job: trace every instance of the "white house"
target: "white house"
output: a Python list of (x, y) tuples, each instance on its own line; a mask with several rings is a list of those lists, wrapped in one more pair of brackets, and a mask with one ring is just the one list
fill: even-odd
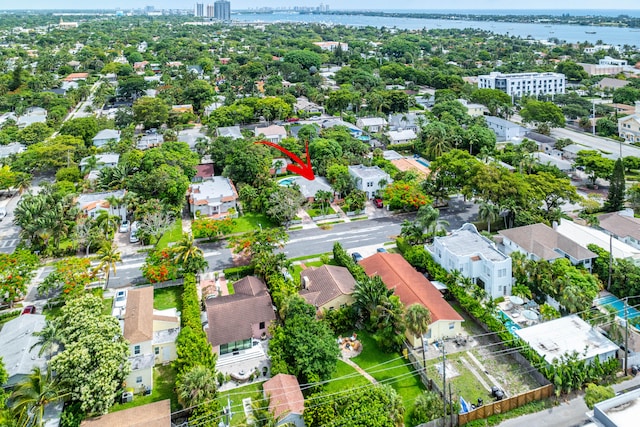
[(228, 127), (220, 127), (216, 129), (216, 135), (219, 137), (229, 137), (233, 139), (243, 139), (243, 137), (239, 126), (232, 126)]
[[(106, 153), (102, 154), (95, 154), (96, 162), (95, 169), (100, 170), (104, 168), (112, 168), (118, 165), (120, 155), (116, 153)], [(83, 169), (90, 164), (91, 155), (82, 159), (79, 166)]]
[(140, 392), (147, 388), (153, 389), (153, 367), (157, 364), (163, 364), (175, 360), (177, 357), (175, 341), (180, 330), (180, 322), (175, 310), (161, 311), (153, 309), (154, 290), (152, 286), (128, 291), (124, 308), (123, 333), (124, 337), (129, 343), (130, 348), (129, 361), (131, 365), (131, 373), (127, 376), (126, 383), (127, 387), (133, 387), (136, 392)]
[(478, 88), (487, 88), (500, 90), (511, 96), (520, 97), (527, 95), (565, 94), (565, 82), (566, 78), (564, 74), (547, 72), (545, 73), (538, 73), (534, 72), (528, 73), (523, 73), (503, 74), (499, 72), (492, 72), (488, 75), (480, 75), (478, 78)]
[(388, 124), (385, 118), (379, 117), (366, 117), (362, 118), (359, 118), (356, 123), (356, 127), (367, 130), (372, 133), (382, 132)]
[(202, 216), (224, 217), (230, 209), (237, 209), (237, 204), (238, 194), (232, 181), (226, 177), (220, 176), (214, 176), (211, 180), (207, 180), (197, 184), (192, 184), (189, 189), (188, 196), (190, 211), (194, 218), (197, 212)]
[(125, 189), (116, 191), (93, 193), (88, 193), (80, 194), (76, 200), (76, 204), (84, 214), (91, 218), (94, 218), (99, 215), (101, 211), (105, 211), (112, 215), (118, 215), (122, 220), (126, 220), (127, 211), (126, 206), (123, 202), (121, 205), (112, 206), (108, 200), (112, 197), (121, 201), (126, 193)]
[(510, 257), (498, 250), (494, 242), (481, 235), (473, 224), (467, 223), (459, 229), (454, 231), (449, 235), (435, 238), (432, 246), (425, 246), (425, 248), (439, 265), (449, 272), (456, 270), (463, 276), (471, 279), (485, 290), (490, 297), (495, 298), (511, 294), (512, 280), (512, 262)]
[(388, 117), (388, 122), (390, 130), (412, 130), (417, 133), (419, 129), (419, 117), (423, 118), (424, 122), (426, 122), (424, 116), (413, 113), (398, 113), (394, 114), (390, 114)]
[(22, 381), (25, 377), (29, 375), (35, 366), (45, 370), (46, 364), (46, 360), (45, 355), (37, 356), (41, 348), (39, 345), (32, 348), (39, 339), (32, 333), (41, 331), (45, 326), (46, 320), (44, 315), (32, 314), (25, 314), (8, 321), (5, 323), (0, 332), (0, 354), (8, 375), (8, 380), (5, 386), (12, 386)]
[(627, 210), (600, 215), (598, 218), (599, 222), (597, 227), (612, 234), (614, 238), (635, 248), (640, 250), (640, 219), (634, 217), (634, 213), (632, 209), (627, 209)]
[(21, 129), (35, 123), (46, 123), (47, 117), (47, 110), (43, 108), (39, 107), (29, 107), (23, 116), (18, 117), (16, 125)]
[(257, 137), (263, 137), (268, 141), (279, 144), (287, 135), (286, 129), (282, 126), (276, 125), (272, 125), (270, 126), (261, 128), (257, 126), (254, 131), (254, 135)]
[(319, 47), (323, 50), (330, 51), (335, 51), (340, 45), (341, 50), (345, 52), (348, 51), (349, 47), (348, 43), (332, 41), (324, 41), (320, 42), (314, 42), (313, 44)]
[(346, 127), (354, 138), (358, 138), (362, 136), (363, 132), (362, 129), (350, 123), (344, 121), (340, 119), (325, 119), (320, 124), (323, 129), (331, 128), (337, 126), (342, 126)]
[(640, 101), (635, 101), (635, 114), (624, 117), (618, 119), (618, 132), (620, 137), (625, 139), (625, 141), (631, 143), (636, 142), (640, 142)]
[(323, 107), (315, 103), (310, 101), (305, 97), (298, 97), (294, 105), (294, 112), (299, 113), (300, 111), (304, 112), (308, 114), (321, 114), (325, 111)]
[(527, 129), (517, 124), (501, 118), (493, 116), (485, 116), (486, 123), (489, 128), (495, 132), (497, 141), (512, 141), (520, 139), (526, 135)]
[(411, 129), (404, 129), (406, 130), (390, 131), (388, 133), (389, 140), (391, 145), (396, 144), (400, 144), (413, 142), (417, 137), (415, 131)]
[(93, 145), (97, 147), (101, 147), (113, 140), (116, 143), (120, 141), (120, 131), (111, 129), (104, 129), (99, 132), (93, 137), (92, 142), (93, 140)]
[(577, 353), (579, 360), (585, 360), (590, 363), (597, 357), (603, 362), (611, 358), (616, 357), (619, 347), (612, 342), (577, 315), (576, 314), (556, 319), (525, 328), (515, 330), (516, 334), (549, 363), (566, 355)]
[(355, 179), (357, 189), (363, 191), (367, 194), (367, 198), (371, 199), (376, 195), (378, 191), (384, 189), (387, 185), (393, 181), (388, 173), (376, 166), (369, 167), (362, 165), (356, 165), (354, 166), (349, 166), (348, 169), (349, 174)]

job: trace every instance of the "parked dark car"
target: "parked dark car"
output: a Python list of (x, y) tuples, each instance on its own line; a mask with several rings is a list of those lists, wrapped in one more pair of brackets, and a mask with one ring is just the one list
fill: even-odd
[(387, 250), (385, 248), (381, 247), (379, 248), (378, 248), (375, 250), (379, 253), (387, 253)]
[(364, 259), (362, 255), (360, 253), (356, 252), (352, 253), (352, 255), (353, 261), (357, 263)]

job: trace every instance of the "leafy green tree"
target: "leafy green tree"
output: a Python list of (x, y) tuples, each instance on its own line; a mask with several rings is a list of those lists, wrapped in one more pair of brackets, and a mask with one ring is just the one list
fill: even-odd
[(166, 123), (169, 117), (169, 106), (160, 98), (143, 97), (136, 100), (133, 105), (133, 116), (136, 123), (142, 123), (145, 128), (157, 128)]
[(436, 392), (430, 391), (425, 391), (416, 398), (413, 405), (413, 409), (410, 415), (410, 425), (419, 425), (436, 419), (442, 416), (444, 408), (443, 400)]
[(83, 297), (69, 301), (62, 309), (58, 320), (62, 328), (61, 333), (64, 350), (53, 357), (50, 363), (50, 369), (56, 372), (60, 382), (67, 385), (72, 399), (80, 402), (82, 410), (86, 412), (106, 413), (114, 402), (130, 369), (127, 359), (129, 347), (123, 336), (117, 319), (109, 314), (103, 314), (103, 302), (101, 298), (86, 293)]
[(17, 138), (26, 145), (31, 145), (43, 141), (47, 138), (53, 133), (53, 129), (52, 129), (44, 123), (37, 122), (30, 125), (19, 131)]
[(87, 147), (92, 146), (92, 140), (99, 131), (98, 120), (94, 117), (83, 117), (81, 118), (74, 118), (65, 122), (60, 129), (59, 133), (63, 135), (69, 135), (80, 138), (82, 139)]
[(626, 189), (625, 188), (625, 176), (623, 163), (620, 158), (615, 161), (613, 172), (611, 176), (608, 195), (604, 207), (609, 212), (615, 212), (621, 210), (624, 206)]
[(277, 223), (283, 225), (287, 229), (290, 223), (296, 216), (298, 211), (305, 200), (301, 193), (296, 189), (288, 187), (279, 187), (272, 192), (268, 200), (267, 215)]
[(568, 81), (573, 82), (579, 82), (583, 80), (589, 78), (587, 73), (582, 66), (572, 61), (563, 61), (558, 63), (556, 67), (556, 71), (565, 75)]
[(195, 111), (199, 113), (202, 113), (204, 109), (214, 98), (215, 92), (211, 84), (204, 80), (195, 80), (186, 87), (184, 91), (184, 96), (188, 102), (192, 104)]
[(482, 88), (474, 91), (471, 95), (471, 101), (486, 106), (489, 111), (490, 115), (497, 116), (504, 116), (507, 108), (512, 105), (511, 98), (508, 94), (498, 89), (488, 89)]
[(580, 196), (577, 194), (576, 189), (567, 178), (560, 178), (548, 172), (537, 172), (539, 173), (528, 175), (526, 178), (531, 186), (532, 196), (543, 202), (546, 210), (547, 218), (551, 219), (552, 212), (559, 209), (563, 203), (574, 203), (580, 201)]
[(589, 174), (589, 179), (594, 186), (597, 178), (609, 179), (614, 169), (614, 161), (604, 157), (598, 152), (594, 150), (582, 150), (577, 153), (577, 157), (575, 161), (575, 165), (584, 167), (587, 174)]
[(208, 263), (204, 257), (203, 250), (196, 246), (192, 233), (187, 234), (183, 234), (182, 238), (171, 249), (175, 263), (181, 266), (182, 270), (186, 273), (194, 274), (203, 272), (207, 268)]
[(291, 50), (286, 53), (283, 58), (284, 62), (300, 65), (303, 68), (308, 70), (312, 67), (319, 68), (322, 62), (322, 56), (315, 52), (308, 50)]
[(565, 123), (565, 119), (561, 109), (558, 106), (551, 102), (532, 100), (527, 100), (523, 108), (521, 109), (520, 114), (525, 123), (532, 123), (536, 125), (538, 130), (543, 133), (548, 134), (550, 128), (557, 127), (564, 127)]

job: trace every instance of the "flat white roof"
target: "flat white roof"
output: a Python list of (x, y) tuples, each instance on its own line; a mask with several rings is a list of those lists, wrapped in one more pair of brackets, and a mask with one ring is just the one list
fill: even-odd
[(610, 251), (610, 242), (612, 246), (612, 253), (615, 258), (629, 259), (635, 262), (640, 262), (640, 250), (629, 245), (614, 238), (610, 241), (609, 234), (603, 232), (589, 227), (579, 225), (571, 221), (565, 219), (561, 219), (559, 225), (555, 228), (559, 233), (571, 239), (580, 245), (586, 248), (590, 244), (594, 244), (607, 251)]
[(578, 353), (581, 360), (587, 359), (618, 350), (618, 346), (605, 337), (576, 315), (572, 315), (514, 331), (517, 335), (531, 346), (537, 353), (546, 358), (549, 363), (565, 354)]
[(634, 427), (638, 425), (638, 418), (640, 415), (640, 390), (635, 390), (631, 391), (604, 401), (597, 403), (594, 408), (594, 414), (593, 418), (601, 425), (606, 425), (618, 427)]

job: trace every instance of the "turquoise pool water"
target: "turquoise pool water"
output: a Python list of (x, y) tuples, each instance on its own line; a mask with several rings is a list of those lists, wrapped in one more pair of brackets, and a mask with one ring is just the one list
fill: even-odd
[(296, 179), (294, 178), (285, 178), (279, 181), (279, 183), (280, 186), (287, 186), (287, 187), (294, 183)]
[(521, 329), (521, 327), (517, 324), (512, 321), (503, 311), (499, 311), (499, 317), (505, 325), (508, 330), (514, 335), (516, 335), (514, 331)]
[(426, 167), (430, 167), (430, 163), (426, 160), (420, 157), (414, 157), (415, 160), (422, 165)]
[[(607, 295), (607, 296), (600, 298), (596, 300), (596, 304), (600, 306), (607, 307), (612, 307), (617, 313), (618, 317), (625, 318), (625, 313), (624, 302), (618, 298), (613, 295)], [(633, 318), (640, 317), (640, 312), (634, 308), (627, 306), (627, 315), (629, 319)]]

